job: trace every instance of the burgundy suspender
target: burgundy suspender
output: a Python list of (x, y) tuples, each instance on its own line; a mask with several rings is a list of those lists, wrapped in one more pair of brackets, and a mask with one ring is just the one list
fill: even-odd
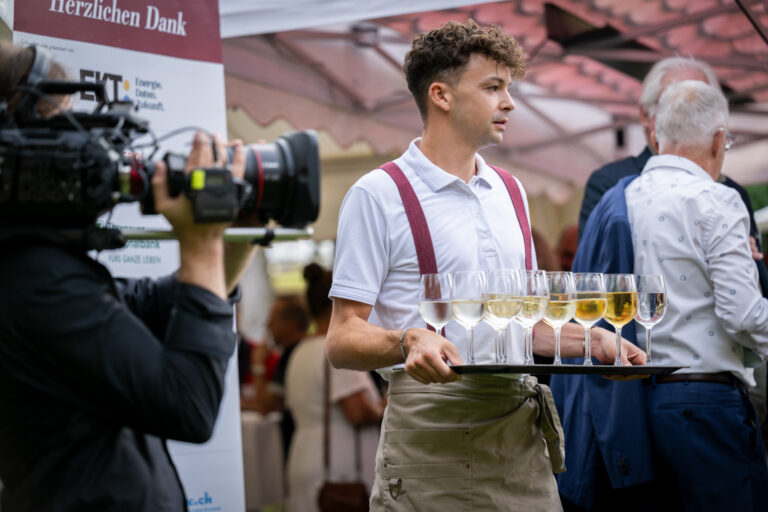
[[(434, 248), (427, 222), (419, 201), (412, 186), (399, 166), (392, 161), (380, 166), (394, 181), (399, 191), (410, 226), (415, 245), (419, 267), (420, 275), (438, 272)], [(506, 170), (491, 166), (504, 182), (510, 195), (524, 239), (526, 270), (532, 270), (532, 236), (520, 190), (515, 179)], [(433, 327), (428, 324), (427, 329), (434, 331)], [(445, 327), (441, 332), (445, 336)]]
[[(438, 272), (433, 245), (428, 225), (419, 201), (412, 186), (399, 166), (393, 162), (388, 162), (380, 167), (394, 180), (400, 194), (410, 226), (415, 245), (419, 267), (420, 275)], [(432, 325), (426, 325), (429, 330), (434, 331)], [(444, 327), (441, 334), (445, 335)]]
[(414, 240), (420, 272), (420, 275), (438, 272), (433, 245), (428, 225), (419, 201), (413, 189), (402, 170), (393, 162), (388, 162), (380, 167), (388, 173), (397, 185), (411, 229)]
[[(415, 243), (420, 274), (433, 273), (438, 273), (434, 250), (428, 225), (419, 201), (413, 189), (402, 170), (393, 162), (388, 162), (380, 167), (389, 174), (396, 184), (402, 200)], [(509, 172), (497, 167), (491, 166), (505, 184), (512, 201), (523, 236), (525, 253), (525, 264), (527, 270), (532, 270), (532, 235), (521, 193), (517, 182)]]
[(504, 181), (512, 201), (523, 236), (525, 252), (525, 260), (526, 270), (532, 270), (532, 235), (521, 193), (517, 181), (513, 178), (511, 174), (504, 170), (495, 166), (490, 166), (500, 177)]

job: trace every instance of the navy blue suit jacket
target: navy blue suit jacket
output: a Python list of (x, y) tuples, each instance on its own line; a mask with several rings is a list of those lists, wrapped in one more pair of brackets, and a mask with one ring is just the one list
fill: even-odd
[[(598, 375), (553, 375), (550, 384), (562, 422), (566, 443), (566, 472), (558, 475), (559, 492), (573, 503), (589, 510), (594, 504), (594, 497), (599, 489), (609, 485), (614, 488), (622, 488), (653, 480), (655, 475), (643, 396), (643, 384), (640, 380), (618, 382), (606, 379)], [(624, 195), (625, 187), (637, 176), (627, 176), (607, 192), (594, 209), (588, 221), (571, 270), (576, 272), (633, 273), (634, 255), (631, 234)], [(622, 328), (622, 336), (635, 343), (634, 321)], [(604, 465), (610, 483), (596, 481), (600, 465)], [(599, 325), (612, 330), (610, 326), (601, 321)], [(578, 364), (580, 359), (567, 362)]]
[(591, 212), (607, 191), (617, 184), (620, 179), (628, 176), (639, 175), (652, 154), (650, 149), (646, 147), (641, 154), (607, 164), (591, 174), (586, 184), (579, 219), (579, 240), (582, 239), (585, 227)]

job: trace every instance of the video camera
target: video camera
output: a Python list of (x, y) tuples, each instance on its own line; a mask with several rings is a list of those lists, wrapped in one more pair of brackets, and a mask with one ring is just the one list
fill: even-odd
[[(49, 226), (59, 228), (78, 228), (93, 224), (98, 217), (121, 202), (141, 201), (143, 214), (155, 213), (150, 183), (155, 164), (137, 157), (136, 139), (151, 134), (148, 121), (135, 115), (132, 102), (107, 101), (104, 85), (100, 83), (40, 81), (28, 82), (18, 88), (24, 95), (13, 115), (8, 115), (4, 103), (0, 106), (0, 226)], [(247, 162), (244, 179), (235, 178), (227, 168), (202, 168), (185, 175), (186, 156), (167, 153), (163, 159), (168, 167), (169, 192), (172, 197), (184, 192), (192, 201), (196, 222), (213, 222), (251, 219), (263, 223), (272, 220), (285, 227), (303, 227), (317, 219), (319, 207), (319, 158), (317, 137), (313, 130), (287, 133), (271, 143), (246, 145)], [(38, 115), (35, 106), (39, 99), (59, 95), (71, 95), (83, 91), (94, 93), (99, 103), (92, 112), (65, 111), (46, 119)], [(38, 62), (47, 53), (37, 50), (33, 70), (44, 77)], [(157, 151), (158, 140), (154, 138), (153, 148)]]

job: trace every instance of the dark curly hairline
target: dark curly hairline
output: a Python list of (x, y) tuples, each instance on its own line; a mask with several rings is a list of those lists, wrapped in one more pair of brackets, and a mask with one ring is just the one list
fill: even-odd
[(422, 116), (426, 115), (427, 93), (429, 86), (437, 80), (453, 83), (466, 67), (472, 54), (481, 54), (509, 67), (513, 78), (520, 79), (525, 75), (526, 61), (523, 49), (514, 38), (507, 34), (498, 26), (481, 26), (471, 19), (465, 24), (449, 22), (434, 30), (420, 34), (414, 40), (403, 65), (408, 87), (414, 98)]

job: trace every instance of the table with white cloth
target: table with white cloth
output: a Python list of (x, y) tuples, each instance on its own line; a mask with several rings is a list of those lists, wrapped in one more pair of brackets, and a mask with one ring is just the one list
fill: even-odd
[(281, 416), (280, 412), (264, 415), (251, 411), (241, 411), (243, 461), (246, 509), (247, 512), (255, 512), (268, 507), (275, 507), (282, 504), (284, 495), (284, 469), (282, 437), (280, 427)]

